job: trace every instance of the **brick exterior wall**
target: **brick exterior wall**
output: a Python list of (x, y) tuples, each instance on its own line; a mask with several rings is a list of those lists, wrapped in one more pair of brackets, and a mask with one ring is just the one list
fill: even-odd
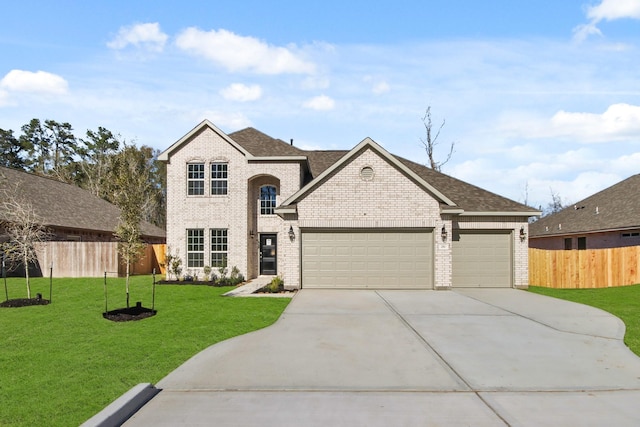
[[(205, 229), (205, 265), (210, 265), (210, 255), (209, 230), (213, 228), (228, 229), (228, 268), (236, 266), (246, 278), (255, 278), (258, 273), (257, 257), (259, 241), (259, 233), (274, 233), (278, 235), (278, 243), (284, 242), (288, 232), (279, 216), (260, 216), (258, 208), (260, 186), (268, 184), (276, 185), (278, 190), (277, 201), (281, 202), (300, 188), (300, 164), (296, 162), (270, 163), (248, 161), (244, 154), (208, 127), (189, 141), (171, 153), (167, 169), (167, 245), (172, 254), (177, 254), (183, 261), (183, 271), (201, 274), (203, 269), (188, 268), (186, 257), (187, 250), (186, 229)], [(228, 166), (228, 195), (210, 195), (209, 165), (213, 162), (226, 162)], [(188, 163), (205, 163), (205, 194), (201, 196), (187, 196), (187, 167)], [(254, 238), (250, 237), (253, 230)]]
[[(416, 228), (434, 230), (434, 283), (436, 288), (446, 289), (452, 286), (452, 251), (451, 238), (455, 226), (461, 229), (512, 230), (514, 254), (514, 287), (528, 286), (528, 259), (527, 242), (522, 242), (519, 237), (520, 226), (528, 230), (525, 217), (460, 217), (440, 214), (440, 204), (436, 199), (369, 147), (352, 158), (349, 162), (310, 191), (297, 205), (297, 215), (285, 215), (284, 219), (276, 215), (259, 215), (259, 192), (262, 185), (274, 185), (277, 189), (277, 203), (279, 205), (301, 188), (301, 164), (294, 161), (271, 162), (250, 160), (238, 149), (207, 126), (188, 141), (172, 151), (167, 166), (167, 249), (182, 258), (185, 273), (189, 269), (186, 265), (186, 229), (196, 228), (205, 230), (205, 265), (210, 265), (210, 253), (209, 228), (223, 228), (228, 230), (228, 267), (237, 266), (246, 278), (255, 278), (259, 273), (259, 235), (263, 233), (276, 234), (278, 243), (277, 270), (284, 280), (286, 288), (300, 288), (301, 230), (317, 228), (377, 228), (381, 229)], [(210, 196), (210, 162), (226, 162), (228, 166), (228, 195)], [(205, 163), (205, 196), (187, 196), (187, 167), (188, 163)], [(372, 177), (363, 179), (360, 172), (367, 166), (373, 170)], [(443, 241), (440, 235), (442, 226), (446, 228), (449, 238)], [(290, 226), (294, 231), (294, 239), (289, 238)], [(201, 269), (192, 269), (191, 273), (201, 273)]]

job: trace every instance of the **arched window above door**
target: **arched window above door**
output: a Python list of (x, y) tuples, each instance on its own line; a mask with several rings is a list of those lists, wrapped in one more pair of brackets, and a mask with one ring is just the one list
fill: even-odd
[(260, 215), (272, 215), (275, 213), (276, 201), (276, 186), (267, 185), (260, 187)]

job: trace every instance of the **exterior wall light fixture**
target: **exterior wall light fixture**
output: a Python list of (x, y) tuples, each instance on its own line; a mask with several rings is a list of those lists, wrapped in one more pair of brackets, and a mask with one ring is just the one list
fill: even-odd
[(295, 240), (295, 234), (293, 229), (291, 225), (288, 232), (288, 233), (290, 240), (293, 241)]
[(525, 231), (524, 226), (522, 226), (519, 233), (520, 239), (520, 240), (524, 242), (526, 239), (527, 235)]
[(441, 231), (441, 236), (443, 241), (446, 241), (448, 233), (445, 225), (443, 225)]

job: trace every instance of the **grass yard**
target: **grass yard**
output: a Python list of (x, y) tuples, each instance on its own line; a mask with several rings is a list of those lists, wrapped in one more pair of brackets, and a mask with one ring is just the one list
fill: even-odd
[[(217, 342), (271, 325), (277, 319), (289, 302), (290, 298), (229, 298), (220, 296), (230, 289), (205, 286), (161, 285), (156, 286), (155, 307), (159, 313), (153, 317), (133, 322), (113, 322), (103, 319), (102, 314), (105, 309), (103, 278), (54, 279), (51, 305), (14, 308), (0, 308), (0, 426), (69, 426), (81, 424), (136, 384), (146, 382), (155, 383), (196, 353)], [(143, 306), (151, 308), (151, 276), (132, 277), (131, 291), (131, 305), (140, 300)], [(125, 307), (124, 279), (108, 278), (108, 310)], [(26, 297), (25, 279), (9, 278), (9, 299)], [(38, 278), (32, 281), (32, 297), (38, 292), (49, 299), (49, 279)], [(0, 279), (0, 302), (5, 300), (4, 282)]]
[(635, 354), (640, 356), (640, 285), (627, 286), (611, 288), (595, 289), (555, 289), (529, 286), (529, 291), (549, 296), (593, 306), (601, 309), (613, 314), (621, 319), (626, 325), (625, 343)]

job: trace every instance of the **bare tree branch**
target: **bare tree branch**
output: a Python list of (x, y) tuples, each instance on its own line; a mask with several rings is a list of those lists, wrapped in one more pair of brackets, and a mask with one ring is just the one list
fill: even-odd
[(441, 131), (445, 124), (445, 119), (434, 134), (431, 113), (431, 107), (429, 106), (426, 110), (425, 114), (422, 119), (423, 124), (426, 132), (426, 138), (424, 139), (420, 138), (421, 143), (424, 145), (427, 155), (429, 163), (428, 166), (437, 171), (441, 171), (442, 166), (443, 166), (450, 161), (454, 152), (455, 142), (451, 143), (448, 155), (444, 161), (437, 161), (435, 157), (435, 148), (438, 144), (438, 139), (440, 135)]
[(24, 265), (27, 293), (27, 298), (31, 298), (29, 269), (29, 265), (37, 262), (36, 244), (48, 239), (49, 234), (41, 219), (37, 214), (29, 201), (22, 196), (17, 185), (13, 188), (0, 188), (0, 221), (7, 239), (1, 246), (6, 259), (14, 263), (14, 267)]

